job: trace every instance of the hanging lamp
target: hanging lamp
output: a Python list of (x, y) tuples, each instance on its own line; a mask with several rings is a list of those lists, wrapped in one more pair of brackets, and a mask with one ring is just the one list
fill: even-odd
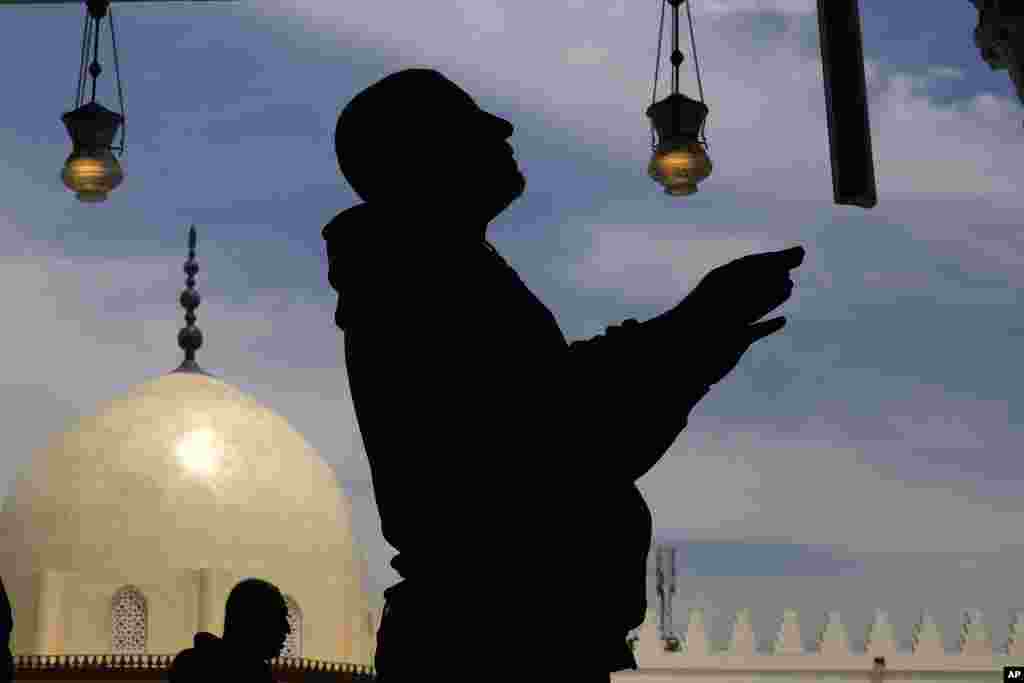
[[(123, 172), (120, 164), (112, 153), (112, 149), (124, 152), (124, 129), (122, 128), (121, 146), (115, 148), (111, 146), (118, 129), (124, 125), (124, 108), (112, 14), (109, 19), (121, 113), (111, 111), (96, 102), (96, 80), (102, 71), (98, 59), (100, 20), (108, 14), (110, 0), (86, 0), (87, 12), (83, 31), (82, 54), (74, 110), (63, 114), (62, 120), (72, 140), (73, 149), (66, 161), (61, 176), (64, 185), (75, 193), (79, 201), (90, 203), (103, 202), (110, 192), (123, 182)], [(92, 101), (82, 105), (82, 94), (85, 81), (85, 68), (90, 38), (92, 38), (92, 61), (88, 70), (92, 78)], [(95, 30), (90, 30), (94, 22)]]
[[(685, 196), (697, 192), (698, 184), (709, 176), (713, 166), (707, 152), (707, 141), (703, 129), (709, 109), (704, 103), (689, 3), (685, 0), (661, 0), (661, 22), (659, 26), (658, 47), (652, 103), (645, 112), (652, 124), (652, 157), (648, 167), (648, 174), (665, 189), (666, 194), (673, 196)], [(679, 5), (685, 2), (701, 101), (697, 101), (679, 93), (679, 67), (684, 58), (679, 48)], [(664, 18), (664, 3), (671, 4), (673, 11), (672, 93), (662, 100), (655, 102)], [(653, 142), (655, 129), (658, 135), (658, 143)]]

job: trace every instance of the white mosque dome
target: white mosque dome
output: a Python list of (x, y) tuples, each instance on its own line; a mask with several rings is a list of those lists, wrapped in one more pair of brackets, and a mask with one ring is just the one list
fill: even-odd
[(350, 503), (339, 487), (333, 470), (288, 422), (231, 385), (201, 372), (174, 372), (139, 385), (52, 440), (19, 475), (4, 507), (4, 552), (14, 553), (18, 574), (45, 569), (136, 574), (156, 569), (211, 567), (236, 572), (258, 572), (266, 561), (280, 557), (293, 565), (352, 570), (353, 544)]

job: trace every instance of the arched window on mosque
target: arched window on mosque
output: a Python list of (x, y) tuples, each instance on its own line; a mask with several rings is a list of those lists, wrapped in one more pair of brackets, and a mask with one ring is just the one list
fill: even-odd
[(133, 586), (124, 586), (114, 594), (112, 602), (112, 653), (145, 653), (147, 640), (147, 606), (145, 598), (139, 589)]
[(290, 632), (287, 637), (283, 648), (280, 655), (282, 657), (301, 657), (302, 612), (296, 601), (289, 595), (283, 596), (288, 609), (288, 621), (290, 628)]

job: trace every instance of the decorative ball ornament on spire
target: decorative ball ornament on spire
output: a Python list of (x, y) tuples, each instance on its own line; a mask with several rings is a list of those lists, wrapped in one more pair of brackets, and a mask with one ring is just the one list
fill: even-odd
[[(679, 93), (679, 67), (683, 61), (683, 55), (679, 48), (678, 33), (679, 5), (687, 0), (664, 0), (673, 6), (673, 51), (671, 58), (673, 69), (672, 93), (661, 101), (653, 102), (645, 111), (652, 124), (652, 145), (653, 155), (648, 167), (648, 174), (665, 188), (666, 195), (683, 196), (697, 192), (697, 185), (711, 174), (712, 163), (705, 149), (707, 142), (702, 131), (709, 109), (703, 102), (703, 93), (693, 34), (692, 17), (687, 3), (687, 12), (701, 101), (697, 101)], [(658, 54), (660, 59), (662, 26), (659, 26)], [(658, 132), (659, 141), (656, 146), (653, 141), (654, 128)], [(656, 93), (658, 65), (656, 61), (655, 88)], [(660, 19), (664, 20), (664, 3)]]
[(185, 318), (186, 326), (179, 331), (178, 338), (178, 345), (185, 353), (185, 358), (175, 372), (198, 372), (206, 374), (198, 365), (195, 360), (195, 353), (202, 345), (203, 339), (201, 331), (195, 326), (196, 316), (194, 312), (201, 302), (201, 298), (195, 287), (195, 276), (199, 270), (195, 252), (197, 239), (196, 230), (194, 224), (189, 231), (189, 255), (183, 269), (186, 274), (186, 288), (180, 295), (179, 302), (186, 311)]

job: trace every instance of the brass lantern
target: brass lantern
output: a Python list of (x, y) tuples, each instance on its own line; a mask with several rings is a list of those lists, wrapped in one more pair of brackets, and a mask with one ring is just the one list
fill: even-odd
[[(96, 102), (96, 81), (102, 70), (98, 60), (99, 33), (102, 18), (108, 15), (110, 0), (87, 0), (86, 26), (83, 37), (82, 60), (75, 102), (76, 108), (62, 116), (62, 120), (72, 140), (73, 149), (66, 161), (61, 176), (64, 185), (76, 194), (78, 200), (88, 203), (103, 202), (110, 192), (121, 184), (124, 177), (121, 165), (112, 153), (113, 149), (124, 150), (124, 126), (123, 103), (112, 14), (110, 20), (115, 70), (122, 113), (112, 112)], [(92, 62), (87, 71), (92, 77), (92, 101), (82, 105), (85, 67), (89, 52), (88, 48), (92, 48)], [(119, 127), (122, 131), (122, 143), (120, 147), (111, 147)]]
[(80, 201), (90, 203), (105, 201), (108, 193), (119, 186), (123, 180), (123, 172), (120, 164), (110, 150), (115, 135), (124, 118), (93, 101), (61, 116), (73, 143), (73, 149), (66, 161), (61, 175), (64, 185), (75, 194)]
[[(673, 8), (673, 51), (671, 58), (673, 69), (673, 80), (672, 93), (662, 100), (651, 104), (645, 112), (652, 125), (652, 157), (648, 167), (648, 173), (655, 181), (664, 186), (666, 194), (673, 196), (686, 196), (697, 192), (698, 184), (711, 174), (712, 164), (706, 150), (707, 142), (703, 135), (703, 128), (709, 110), (703, 101), (703, 93), (693, 36), (692, 18), (687, 3), (687, 9), (701, 101), (697, 101), (679, 93), (679, 66), (684, 59), (678, 45), (678, 33), (679, 5), (687, 0), (666, 0)], [(659, 140), (657, 144), (653, 144), (653, 132), (656, 128)], [(658, 67), (656, 63), (655, 84), (656, 89)], [(659, 29), (659, 55), (661, 33)], [(662, 5), (662, 21), (665, 12)]]
[(679, 93), (675, 93), (648, 108), (647, 112), (658, 132), (659, 142), (648, 167), (649, 176), (665, 187), (666, 194), (674, 196), (684, 196), (697, 192), (697, 184), (709, 176), (712, 169), (712, 163), (704, 148), (698, 140), (698, 135), (709, 110), (704, 104)]

